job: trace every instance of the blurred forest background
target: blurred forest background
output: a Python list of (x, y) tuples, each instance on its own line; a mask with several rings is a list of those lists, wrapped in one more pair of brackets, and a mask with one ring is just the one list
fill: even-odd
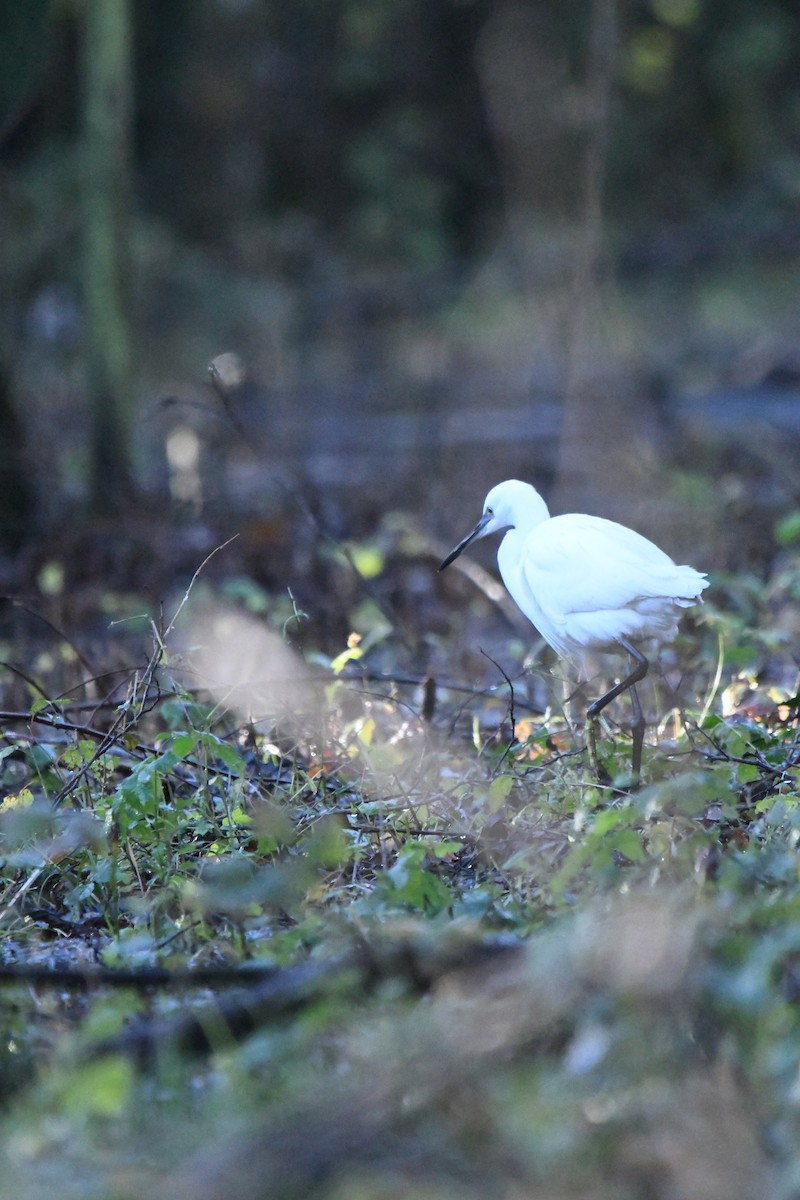
[[(800, 4), (780, 0), (0, 0), (0, 425), (4, 441), (0, 488), (0, 1197), (417, 1200), (800, 1200), (800, 688)], [(555, 512), (587, 511), (632, 525), (713, 583), (648, 682), (644, 789), (630, 792), (627, 708), (617, 701), (605, 715), (590, 771), (581, 721), (563, 712), (538, 636), (495, 580), (494, 546), (483, 543), (440, 577), (435, 565), (474, 524), (489, 486), (509, 476), (535, 481)]]
[(800, 10), (793, 0), (296, 0), (289, 5), (260, 0), (2, 0), (0, 26), (8, 55), (0, 86), (0, 269), (4, 310), (0, 336), (0, 412), (4, 433), (0, 534), (6, 587), (25, 586), (55, 556), (68, 584), (95, 578), (158, 595), (233, 531), (243, 536), (225, 556), (269, 588), (324, 591), (328, 578), (309, 567), (320, 537), (397, 539), (396, 511), (407, 513), (444, 548), (471, 525), (487, 488), (505, 476), (534, 479), (557, 511), (583, 508), (633, 524), (699, 566), (765, 569), (774, 551), (773, 520), (800, 505), (796, 467), (800, 427)]

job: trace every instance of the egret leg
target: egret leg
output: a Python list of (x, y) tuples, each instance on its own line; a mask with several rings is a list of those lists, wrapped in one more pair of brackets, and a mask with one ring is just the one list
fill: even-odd
[(596, 775), (600, 778), (596, 752), (596, 718), (603, 709), (623, 692), (630, 689), (633, 712), (632, 734), (633, 738), (632, 757), (632, 770), (634, 786), (638, 785), (640, 773), (645, 722), (635, 685), (645, 677), (649, 668), (649, 662), (639, 649), (625, 639), (619, 638), (619, 645), (630, 654), (634, 662), (633, 670), (621, 681), (591, 704), (587, 710), (587, 716), (589, 720), (589, 744), (590, 760)]
[(588, 716), (587, 723), (587, 734), (590, 763), (596, 779), (603, 786), (611, 785), (612, 780), (605, 768), (600, 763), (597, 752), (597, 744), (598, 724), (597, 717)]
[(595, 717), (612, 701), (626, 690), (632, 688), (646, 676), (649, 668), (649, 662), (639, 649), (635, 647), (625, 639), (621, 638), (617, 640), (620, 646), (629, 653), (636, 663), (633, 670), (621, 681), (590, 705), (587, 712), (590, 717)]
[(645, 721), (635, 683), (631, 684), (630, 689), (633, 718), (631, 727), (632, 735), (632, 786), (634, 790), (638, 787), (640, 779), (643, 743), (645, 727)]

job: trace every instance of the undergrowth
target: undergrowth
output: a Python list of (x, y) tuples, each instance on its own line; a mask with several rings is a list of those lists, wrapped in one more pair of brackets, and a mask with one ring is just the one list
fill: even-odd
[(764, 594), (720, 580), (719, 600), (679, 650), (691, 668), (679, 680), (674, 663), (652, 698), (643, 787), (627, 791), (629, 745), (622, 707), (604, 723), (601, 749), (608, 785), (593, 778), (576, 709), (531, 712), (523, 683), (501, 673), (488, 691), (461, 680), (396, 678), (369, 665), (372, 646), (391, 639), (391, 628), (361, 629), (333, 656), (295, 648), (296, 605), (266, 617), (208, 590), (185, 596), (167, 627), (152, 624), (150, 658), (104, 689), (72, 663), (76, 682), (52, 695), (46, 677), (28, 677), (30, 706), (1, 713), (2, 959), (5, 1190), (14, 1196), (74, 1190), (75, 1195), (331, 1196), (478, 1195), (653, 1197), (800, 1195), (798, 1107), (800, 1103), (800, 925), (797, 688), (761, 683), (768, 662), (792, 660), (770, 625)]

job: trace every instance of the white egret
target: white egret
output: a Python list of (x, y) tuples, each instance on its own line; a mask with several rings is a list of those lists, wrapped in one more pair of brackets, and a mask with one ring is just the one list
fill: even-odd
[(530, 484), (513, 479), (497, 484), (486, 497), (481, 518), (473, 530), (445, 557), (438, 570), (446, 568), (473, 540), (507, 529), (497, 554), (500, 573), (510, 595), (546, 641), (560, 655), (580, 664), (585, 651), (625, 652), (634, 660), (629, 674), (589, 706), (590, 748), (594, 748), (594, 722), (600, 712), (623, 691), (630, 690), (633, 715), (632, 769), (635, 782), (639, 777), (645, 724), (635, 685), (645, 677), (650, 664), (639, 646), (643, 642), (667, 643), (675, 637), (680, 611), (697, 603), (708, 582), (705, 575), (686, 565), (678, 565), (656, 545), (629, 528), (603, 518), (580, 514), (551, 516), (543, 499)]

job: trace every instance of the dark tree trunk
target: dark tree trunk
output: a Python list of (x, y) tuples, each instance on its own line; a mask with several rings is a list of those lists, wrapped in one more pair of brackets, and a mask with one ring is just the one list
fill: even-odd
[(34, 517), (35, 505), (24, 448), (23, 430), (12, 398), (9, 376), (3, 364), (0, 364), (0, 428), (3, 440), (3, 465), (0, 474), (0, 550), (13, 553), (19, 550), (29, 534)]
[(83, 186), (84, 258), (84, 296), (86, 315), (86, 380), (91, 419), (91, 503), (96, 513), (120, 508), (131, 488), (129, 461), (131, 362), (129, 341), (127, 267), (129, 233), (132, 96), (132, 36), (130, 0), (85, 0), (83, 27), (84, 135)]

